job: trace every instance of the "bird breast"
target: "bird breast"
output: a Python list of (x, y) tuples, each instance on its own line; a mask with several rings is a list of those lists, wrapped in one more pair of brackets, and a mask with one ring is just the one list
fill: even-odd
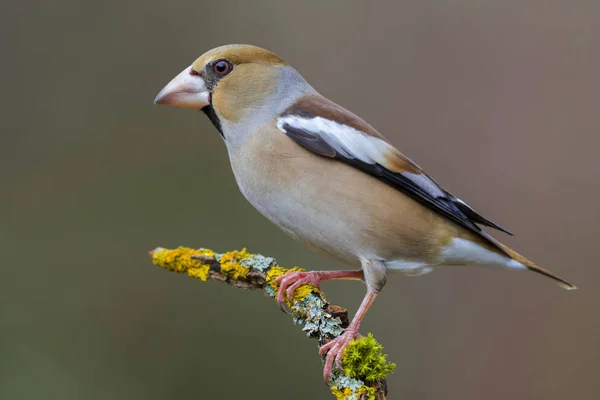
[(332, 159), (316, 155), (297, 145), (273, 125), (259, 130), (249, 136), (241, 145), (228, 149), (232, 166), (239, 188), (248, 201), (263, 215), (297, 240), (315, 249), (333, 256), (348, 263), (358, 265), (360, 259), (434, 261), (437, 256), (438, 245), (449, 235), (448, 224), (431, 211), (387, 185), (358, 170)]

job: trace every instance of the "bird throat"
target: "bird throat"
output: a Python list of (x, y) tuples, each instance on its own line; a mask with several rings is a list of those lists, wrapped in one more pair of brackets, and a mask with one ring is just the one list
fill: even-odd
[(210, 105), (206, 106), (201, 109), (211, 122), (218, 131), (220, 135), (224, 138), (224, 134), (222, 129), (221, 122), (216, 113), (212, 105), (212, 100)]

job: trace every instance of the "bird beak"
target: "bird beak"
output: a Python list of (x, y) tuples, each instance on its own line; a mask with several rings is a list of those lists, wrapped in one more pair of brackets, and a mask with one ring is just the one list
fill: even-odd
[(201, 109), (210, 104), (210, 95), (203, 78), (192, 70), (191, 66), (184, 70), (167, 84), (159, 93), (154, 100), (154, 104), (164, 104), (184, 108)]

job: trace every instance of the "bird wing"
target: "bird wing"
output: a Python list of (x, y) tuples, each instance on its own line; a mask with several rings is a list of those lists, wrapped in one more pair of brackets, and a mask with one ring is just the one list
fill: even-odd
[(463, 227), (477, 234), (504, 253), (504, 249), (492, 238), (480, 228), (478, 224), (494, 228), (511, 235), (511, 233), (478, 213), (466, 203), (447, 191), (412, 161), (401, 153), (378, 132), (363, 120), (336, 104), (316, 94), (302, 98), (277, 117), (277, 125), (280, 130), (301, 146), (319, 155), (338, 160), (373, 176)]

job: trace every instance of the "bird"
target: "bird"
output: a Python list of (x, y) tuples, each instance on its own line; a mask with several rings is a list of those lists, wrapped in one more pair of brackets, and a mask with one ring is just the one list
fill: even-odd
[(168, 83), (156, 96), (154, 103), (204, 111), (224, 141), (235, 179), (242, 194), (260, 213), (300, 243), (343, 262), (351, 268), (347, 270), (291, 272), (278, 278), (280, 287), (276, 298), (281, 307), (300, 285), (311, 284), (318, 288), (325, 280), (362, 280), (366, 286), (366, 294), (350, 324), (340, 336), (323, 345), (318, 352), (325, 358), (323, 374), (326, 383), (336, 367), (341, 369), (344, 349), (359, 336), (360, 324), (377, 296), (386, 285), (388, 273), (399, 272), (409, 275), (421, 275), (439, 267), (468, 265), (535, 272), (550, 278), (568, 291), (576, 287), (517, 253), (488, 234), (482, 227), (487, 227), (512, 235), (508, 230), (486, 218), (442, 186), (399, 150), (385, 137), (361, 118), (320, 94), (289, 64), (271, 51), (251, 45), (234, 44), (217, 47), (203, 54)]

